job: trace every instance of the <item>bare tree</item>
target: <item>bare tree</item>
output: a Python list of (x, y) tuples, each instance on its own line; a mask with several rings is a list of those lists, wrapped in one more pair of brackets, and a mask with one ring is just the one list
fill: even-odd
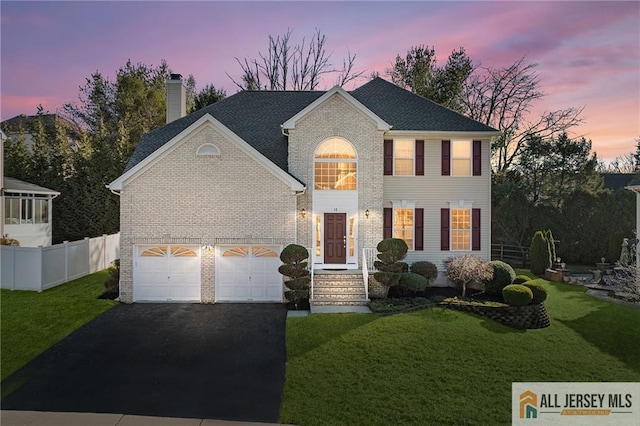
[(270, 35), (268, 49), (266, 53), (259, 52), (259, 59), (236, 59), (242, 70), (243, 74), (240, 83), (227, 73), (236, 86), (243, 90), (276, 90), (281, 91), (288, 90), (303, 91), (316, 89), (325, 75), (338, 73), (337, 84), (341, 86), (362, 76), (364, 71), (354, 72), (354, 67), (356, 55), (349, 53), (347, 58), (343, 60), (343, 65), (341, 70), (333, 68), (330, 61), (332, 54), (328, 54), (325, 47), (327, 38), (317, 29), (310, 41), (303, 37), (300, 44), (293, 46), (291, 40), (292, 30), (290, 29), (284, 34), (275, 38)]
[(527, 140), (538, 138), (546, 140), (564, 132), (582, 122), (581, 114), (584, 109), (571, 107), (555, 111), (544, 112), (539, 118), (531, 121), (528, 119), (533, 103), (545, 95), (539, 88), (540, 80), (535, 70), (538, 64), (526, 64), (524, 56), (507, 68), (477, 67), (464, 84), (463, 95), (464, 113), (470, 117), (503, 132), (502, 136), (496, 139), (492, 147), (494, 171), (498, 173), (505, 172), (519, 156)]

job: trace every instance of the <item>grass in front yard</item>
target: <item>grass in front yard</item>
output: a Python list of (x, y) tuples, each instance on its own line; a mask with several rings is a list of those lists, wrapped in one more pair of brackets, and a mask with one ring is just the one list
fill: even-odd
[(443, 308), (431, 308), (410, 313), (387, 316), (347, 314), (337, 315), (320, 315), (287, 319), (287, 374), (280, 420), (285, 423), (312, 425), (466, 424), (511, 424), (511, 382), (640, 381), (640, 327), (640, 310), (597, 299), (585, 294), (585, 288), (548, 282), (549, 298), (545, 303), (551, 319), (551, 327), (537, 330), (516, 330), (484, 318)]
[(73, 281), (42, 292), (0, 290), (1, 324), (0, 334), (1, 338), (1, 360), (0, 367), (2, 380), (20, 368), (67, 335), (117, 304), (115, 301), (96, 299), (104, 290), (104, 282), (108, 275), (106, 270)]

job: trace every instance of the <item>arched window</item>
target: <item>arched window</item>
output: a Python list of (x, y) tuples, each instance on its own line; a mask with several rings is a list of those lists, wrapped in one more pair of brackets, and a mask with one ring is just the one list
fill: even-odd
[(197, 151), (197, 155), (200, 156), (219, 156), (220, 152), (218, 148), (214, 145), (210, 143), (207, 143), (200, 146)]
[(315, 152), (314, 167), (315, 174), (314, 181), (314, 188), (317, 190), (357, 190), (357, 159), (356, 152), (352, 145), (346, 140), (339, 138), (331, 138), (321, 143)]

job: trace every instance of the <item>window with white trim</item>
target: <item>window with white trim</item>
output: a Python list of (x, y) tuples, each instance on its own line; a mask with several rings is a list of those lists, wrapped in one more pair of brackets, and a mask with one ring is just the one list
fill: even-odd
[(393, 208), (393, 237), (404, 240), (407, 245), (409, 250), (413, 250), (414, 242), (414, 208)]
[(49, 196), (37, 194), (11, 193), (6, 192), (5, 195), (5, 224), (9, 225), (20, 224), (41, 224), (49, 222)]
[(320, 144), (316, 151), (314, 161), (314, 189), (319, 190), (357, 190), (357, 158), (355, 150), (349, 142), (341, 138), (331, 138)]
[(410, 176), (414, 175), (415, 142), (414, 140), (400, 140), (396, 139), (393, 141), (394, 159), (394, 175), (399, 176)]
[(452, 208), (450, 212), (451, 221), (450, 230), (451, 251), (467, 251), (471, 249), (471, 208)]
[(456, 176), (471, 176), (472, 156), (472, 144), (470, 140), (455, 140), (450, 143), (452, 144), (451, 151), (451, 175)]

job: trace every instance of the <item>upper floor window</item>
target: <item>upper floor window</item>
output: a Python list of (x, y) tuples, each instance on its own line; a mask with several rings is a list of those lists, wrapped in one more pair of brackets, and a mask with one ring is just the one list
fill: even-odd
[(402, 139), (396, 139), (392, 140), (384, 140), (384, 175), (405, 176), (419, 176), (424, 175), (424, 140)]
[(323, 142), (316, 150), (314, 161), (314, 188), (317, 190), (357, 190), (357, 158), (355, 150), (349, 142), (340, 138), (332, 138)]
[(49, 222), (49, 201), (48, 197), (39, 196), (31, 194), (15, 194), (7, 193), (5, 200), (5, 224), (40, 224)]
[(471, 176), (471, 141), (465, 140), (454, 140), (452, 143), (452, 175), (457, 176)]
[(441, 158), (442, 176), (482, 176), (482, 141), (478, 140), (442, 140), (442, 153)]

